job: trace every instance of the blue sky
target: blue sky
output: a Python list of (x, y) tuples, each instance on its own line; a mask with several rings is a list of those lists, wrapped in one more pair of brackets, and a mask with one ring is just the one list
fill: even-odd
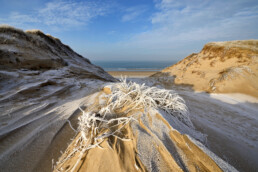
[(199, 52), (205, 43), (215, 41), (239, 40), (248, 39), (258, 39), (258, 0), (87, 0), (83, 1), (67, 0), (56, 0), (52, 1), (44, 0), (0, 0), (0, 24), (8, 24), (25, 30), (32, 29), (39, 29), (56, 37), (79, 53), (93, 61), (104, 60), (121, 60), (119, 61), (137, 60), (141, 61), (146, 60), (152, 61), (159, 60), (179, 60), (194, 52)]

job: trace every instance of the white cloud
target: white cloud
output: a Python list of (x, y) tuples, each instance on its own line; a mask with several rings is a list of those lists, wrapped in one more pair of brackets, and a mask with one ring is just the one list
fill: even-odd
[(125, 12), (125, 13), (122, 17), (122, 21), (124, 22), (131, 21), (138, 17), (146, 11), (146, 7), (144, 6), (134, 6), (136, 7), (131, 7), (126, 9)]
[[(188, 35), (188, 40), (194, 39), (198, 38), (204, 40), (214, 38), (222, 39), (224, 37), (230, 37), (233, 39), (238, 37), (238, 34), (247, 34), (243, 31), (254, 30), (256, 26), (258, 26), (257, 20), (258, 16), (258, 4), (251, 0), (247, 1), (235, 0), (230, 0), (226, 1), (222, 0), (212, 1), (206, 0), (208, 1), (195, 0), (197, 1), (187, 0), (162, 0), (156, 4), (157, 9), (158, 7), (159, 12), (155, 13), (151, 19), (154, 26), (155, 25), (159, 25), (158, 30), (167, 30), (163, 33), (171, 37), (179, 39), (185, 37), (185, 35)], [(242, 31), (243, 32), (236, 33), (236, 31)], [(249, 29), (244, 25), (248, 25)], [(225, 35), (226, 33), (231, 35)], [(226, 32), (233, 31), (230, 33)]]
[(125, 49), (127, 49), (143, 51), (150, 56), (146, 55), (146, 59), (157, 52), (161, 52), (165, 54), (162, 58), (167, 58), (172, 56), (176, 57), (181, 56), (183, 57), (190, 53), (200, 50), (203, 46), (203, 44), (212, 41), (221, 41), (241, 39), (258, 39), (258, 5), (255, 1), (249, 0), (227, 0), (229, 1), (219, 0), (215, 1), (207, 0), (203, 1), (199, 0), (191, 1), (193, 0), (154, 0), (157, 11), (151, 16), (152, 29), (134, 35), (129, 42), (118, 43)]
[(74, 2), (67, 0), (56, 0), (58, 1), (49, 2), (45, 4), (42, 8), (32, 11), (34, 12), (22, 14), (17, 12), (11, 12), (7, 19), (0, 19), (1, 22), (17, 25), (25, 25), (29, 23), (33, 24), (42, 24), (48, 26), (52, 26), (56, 28), (61, 28), (65, 29), (75, 27), (73, 26), (87, 25), (92, 19), (96, 17), (105, 15), (108, 11), (109, 5), (104, 3), (100, 1), (90, 1)]
[(39, 15), (37, 16), (41, 17), (46, 25), (67, 25), (71, 26), (78, 25), (83, 25), (88, 23), (92, 18), (105, 15), (107, 11), (107, 6), (102, 6), (104, 5), (93, 1), (91, 2), (80, 2), (60, 1), (54, 1), (56, 2), (51, 2), (47, 3), (45, 7), (39, 10)]
[(25, 22), (28, 23), (33, 23), (38, 22), (40, 21), (36, 18), (29, 15), (23, 14), (21, 14), (17, 12), (12, 12), (9, 17), (9, 18), (11, 21), (15, 21), (19, 23)]

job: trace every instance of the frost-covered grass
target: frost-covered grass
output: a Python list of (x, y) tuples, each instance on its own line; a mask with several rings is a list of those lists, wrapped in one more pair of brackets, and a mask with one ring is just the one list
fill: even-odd
[(110, 94), (106, 94), (100, 98), (105, 98), (105, 102), (101, 103), (97, 102), (94, 107), (88, 108), (85, 112), (83, 109), (79, 108), (82, 112), (82, 114), (78, 119), (79, 126), (77, 130), (73, 129), (79, 134), (73, 149), (71, 152), (66, 152), (67, 154), (66, 158), (57, 162), (58, 167), (59, 166), (72, 157), (76, 152), (80, 152), (78, 160), (74, 166), (70, 171), (74, 171), (85, 151), (96, 147), (103, 148), (99, 145), (109, 137), (112, 136), (124, 141), (130, 140), (122, 135), (121, 129), (131, 121), (134, 120), (134, 115), (140, 114), (137, 112), (146, 112), (151, 108), (162, 109), (169, 114), (173, 115), (190, 127), (193, 126), (190, 120), (187, 112), (187, 108), (184, 103), (184, 100), (174, 92), (170, 90), (160, 89), (156, 87), (148, 87), (143, 84), (141, 85), (134, 82), (127, 82), (126, 79), (121, 79), (121, 82), (112, 84), (105, 87), (110, 88), (111, 92)]
[(106, 107), (102, 109), (101, 113), (108, 113), (112, 112), (119, 113), (128, 113), (132, 111), (139, 110), (144, 109), (142, 110), (147, 110), (151, 108), (159, 109), (163, 109), (168, 113), (176, 117), (189, 126), (193, 126), (190, 120), (187, 112), (187, 108), (182, 98), (172, 90), (161, 89), (156, 87), (145, 86), (145, 84), (140, 85), (134, 82), (126, 82), (126, 79), (121, 79), (121, 82), (112, 85), (111, 90), (112, 93), (109, 98)]
[(103, 149), (100, 145), (101, 143), (111, 136), (115, 137), (123, 141), (129, 141), (131, 140), (122, 136), (120, 138), (121, 133), (121, 129), (126, 125), (132, 120), (133, 120), (133, 114), (132, 116), (124, 117), (115, 117), (107, 119), (103, 114), (101, 115), (98, 113), (93, 112), (89, 111), (84, 111), (83, 109), (79, 108), (82, 112), (82, 114), (78, 119), (79, 128), (76, 131), (72, 126), (69, 121), (67, 122), (71, 125), (70, 126), (78, 135), (75, 142), (71, 151), (66, 151), (65, 153), (66, 155), (64, 159), (60, 159), (56, 164), (57, 165), (53, 168), (58, 171), (63, 171), (63, 169), (59, 169), (58, 166), (62, 166), (62, 164), (63, 164), (77, 153), (79, 153), (79, 156), (77, 161), (74, 165), (69, 171), (73, 172), (76, 168), (81, 160), (82, 157), (87, 150), (98, 147), (99, 148)]

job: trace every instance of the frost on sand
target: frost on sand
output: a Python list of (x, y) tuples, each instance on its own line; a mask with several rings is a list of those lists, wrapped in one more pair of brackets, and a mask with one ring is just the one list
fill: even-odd
[(78, 130), (73, 129), (77, 132), (76, 140), (73, 151), (65, 152), (66, 158), (61, 159), (56, 163), (55, 170), (62, 171), (59, 167), (75, 154), (79, 152), (81, 156), (70, 171), (74, 171), (80, 160), (87, 150), (97, 147), (102, 149), (101, 143), (111, 136), (115, 137), (123, 141), (129, 141), (130, 139), (123, 136), (121, 130), (125, 125), (129, 124), (131, 120), (137, 121), (134, 117), (140, 113), (138, 112), (147, 112), (150, 108), (161, 109), (174, 116), (188, 126), (193, 127), (187, 112), (187, 108), (184, 103), (184, 100), (174, 92), (174, 91), (145, 86), (144, 84), (140, 85), (134, 82), (128, 82), (122, 78), (121, 82), (108, 85), (104, 88), (104, 91), (100, 92), (95, 99), (95, 103), (85, 110), (78, 108), (82, 111), (82, 115), (78, 119)]

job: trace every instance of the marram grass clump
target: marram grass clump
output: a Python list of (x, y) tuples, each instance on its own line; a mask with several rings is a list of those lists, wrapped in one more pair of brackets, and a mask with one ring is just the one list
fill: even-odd
[(98, 147), (102, 149), (100, 144), (111, 136), (124, 141), (130, 141), (130, 138), (124, 138), (123, 133), (120, 131), (133, 120), (135, 120), (134, 116), (139, 114), (139, 112), (147, 112), (150, 108), (161, 109), (174, 116), (190, 127), (193, 127), (188, 115), (186, 106), (183, 99), (174, 92), (170, 90), (155, 88), (157, 87), (150, 87), (143, 85), (145, 84), (140, 85), (134, 82), (127, 82), (126, 79), (121, 79), (121, 82), (115, 83), (105, 87), (111, 89), (109, 94), (101, 93), (96, 99), (105, 101), (94, 103), (94, 107), (88, 108), (84, 111), (83, 109), (79, 108), (82, 112), (82, 114), (78, 119), (78, 123), (79, 125), (77, 130), (73, 129), (77, 132), (77, 135), (73, 150), (69, 152), (65, 152), (66, 156), (57, 162), (54, 169), (58, 171), (63, 171), (57, 167), (61, 167), (63, 163), (79, 152), (80, 156), (75, 164), (69, 171), (74, 171), (79, 163), (81, 158), (87, 150)]
[(156, 87), (150, 87), (143, 84), (141, 85), (131, 81), (127, 82), (122, 77), (121, 82), (113, 84), (111, 87), (112, 94), (109, 95), (107, 103), (105, 107), (101, 109), (100, 113), (106, 114), (107, 113), (126, 114), (132, 111), (144, 109), (145, 111), (151, 108), (159, 109), (163, 109), (168, 113), (174, 116), (183, 122), (191, 128), (192, 124), (188, 115), (187, 108), (183, 99), (176, 93), (172, 90), (161, 89)]

